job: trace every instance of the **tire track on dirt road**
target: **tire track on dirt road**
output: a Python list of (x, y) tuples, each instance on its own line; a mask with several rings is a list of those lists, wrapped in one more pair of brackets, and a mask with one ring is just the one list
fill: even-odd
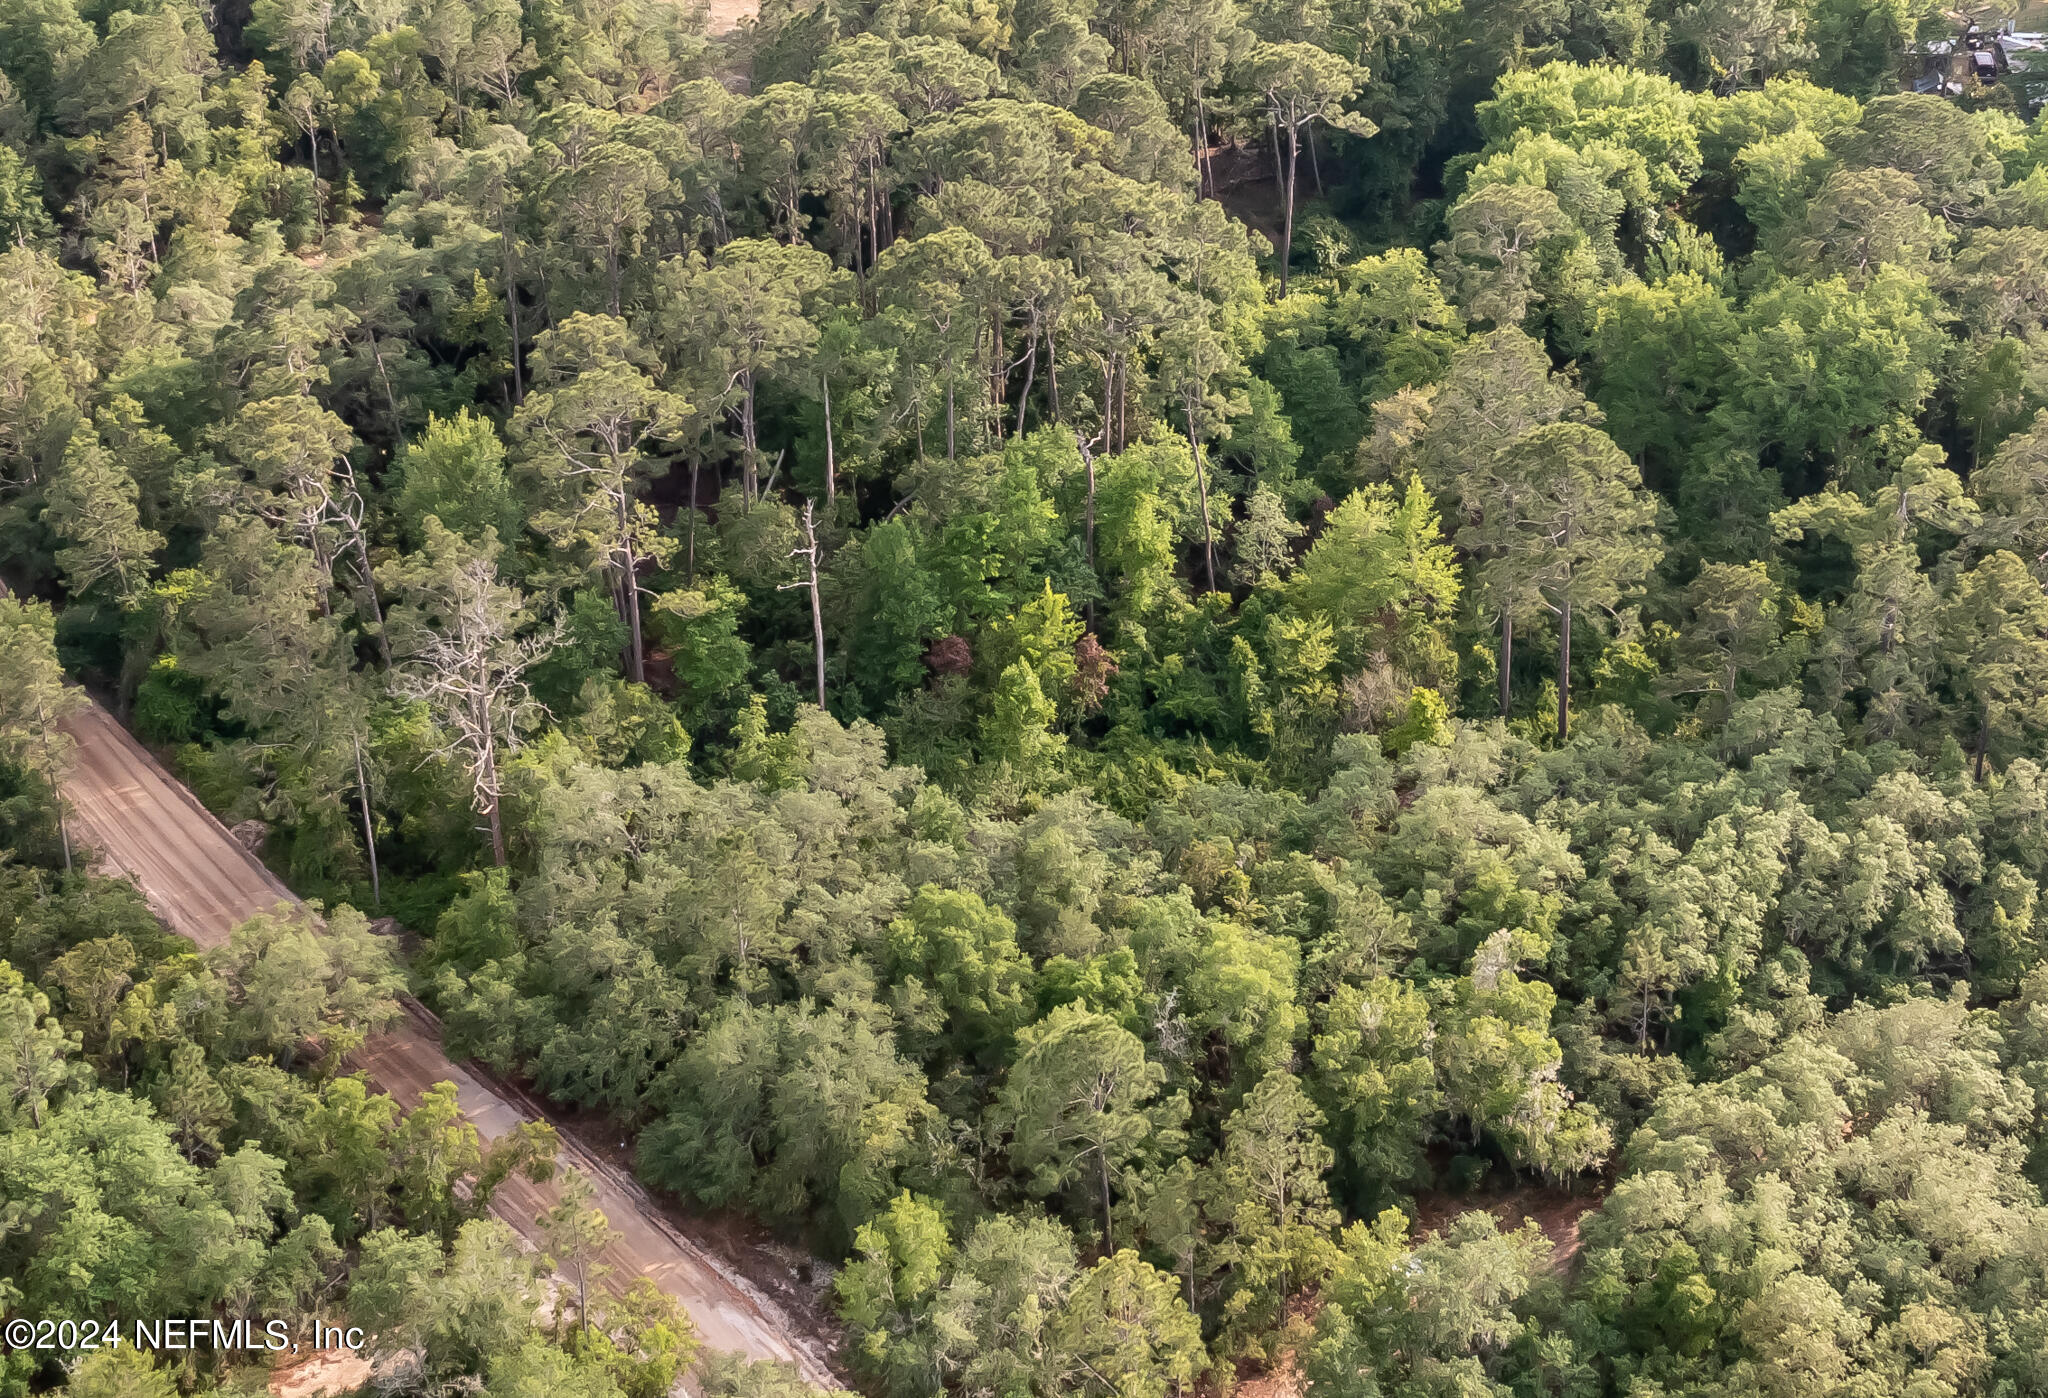
[[(223, 944), (234, 925), (296, 898), (110, 715), (96, 703), (63, 721), (78, 745), (74, 769), (64, 785), (76, 837), (136, 883), (154, 911), (173, 929), (204, 948)], [(783, 1308), (674, 1228), (638, 1181), (584, 1146), (562, 1122), (554, 1122), (561, 1135), (560, 1160), (586, 1173), (596, 1187), (596, 1201), (621, 1236), (603, 1256), (617, 1288), (645, 1275), (686, 1306), (705, 1345), (757, 1358), (794, 1361), (810, 1382), (836, 1389), (823, 1343), (801, 1334)], [(531, 1100), (516, 1101), (445, 1056), (432, 1015), (414, 1004), (409, 1018), (368, 1043), (351, 1063), (407, 1108), (438, 1081), (455, 1082), (463, 1112), (487, 1141), (502, 1135), (533, 1115), (549, 1115)], [(493, 1212), (530, 1241), (537, 1241), (536, 1217), (559, 1197), (556, 1188), (514, 1177), (493, 1198)]]

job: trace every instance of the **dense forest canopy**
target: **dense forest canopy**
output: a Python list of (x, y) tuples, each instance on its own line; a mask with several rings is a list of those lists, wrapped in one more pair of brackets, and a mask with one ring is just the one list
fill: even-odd
[[(443, 1015), (449, 1047), (634, 1132), (642, 1175), (699, 1206), (734, 1208), (830, 1257), (852, 1379), (877, 1395), (1152, 1395), (1224, 1389), (1265, 1369), (1340, 1398), (2048, 1396), (2048, 590), (2048, 141), (2017, 71), (1951, 99), (1899, 91), (1911, 45), (1957, 32), (1950, 15), (1874, 0), (1251, 0), (771, 0), (730, 34), (663, 0), (7, 0), (0, 7), (0, 637), (0, 1309), (347, 1313), (385, 1324), (412, 1389), (652, 1397), (691, 1359), (688, 1323), (654, 1290), (537, 1309), (548, 1261), (571, 1272), (605, 1228), (573, 1190), (542, 1262), (483, 1212), (510, 1173), (551, 1167), (544, 1130), (484, 1150), (446, 1097), (403, 1114), (342, 1062), (410, 984)], [(328, 916), (325, 939), (280, 916), (205, 957), (161, 930), (131, 891), (85, 872), (62, 814), (64, 674), (91, 688)], [(132, 1353), (66, 1372), (12, 1356), (0, 1392), (160, 1394), (225, 1377), (199, 1365), (151, 1374)], [(785, 1372), (719, 1366), (712, 1393), (794, 1394)], [(403, 967), (357, 908), (421, 934)]]

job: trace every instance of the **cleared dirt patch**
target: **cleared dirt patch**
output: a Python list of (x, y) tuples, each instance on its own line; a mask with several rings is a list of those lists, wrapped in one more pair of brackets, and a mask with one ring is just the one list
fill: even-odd
[(373, 1375), (373, 1365), (363, 1356), (345, 1350), (318, 1351), (306, 1358), (273, 1371), (267, 1388), (273, 1398), (324, 1398), (355, 1393), (369, 1383)]
[(737, 28), (742, 21), (754, 18), (758, 12), (758, 0), (709, 0), (708, 32), (714, 35), (727, 33)]
[(1415, 1235), (1442, 1231), (1463, 1214), (1478, 1210), (1490, 1214), (1504, 1231), (1520, 1228), (1526, 1219), (1534, 1219), (1553, 1246), (1549, 1267), (1554, 1274), (1569, 1270), (1581, 1248), (1580, 1225), (1584, 1215), (1598, 1208), (1606, 1191), (1595, 1187), (1574, 1194), (1552, 1186), (1527, 1186), (1504, 1191), (1452, 1196), (1435, 1190), (1416, 1194), (1414, 1201), (1417, 1213)]

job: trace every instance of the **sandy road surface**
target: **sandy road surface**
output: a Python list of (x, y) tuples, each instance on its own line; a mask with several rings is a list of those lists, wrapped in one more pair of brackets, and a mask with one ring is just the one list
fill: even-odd
[[(203, 947), (222, 944), (235, 924), (292, 898), (288, 890), (253, 857), (105, 711), (94, 704), (64, 722), (78, 743), (74, 772), (65, 787), (77, 840), (98, 849), (109, 864), (132, 877), (159, 917)], [(778, 1306), (670, 1226), (636, 1180), (581, 1146), (564, 1129), (560, 1159), (589, 1175), (597, 1187), (597, 1202), (621, 1237), (604, 1255), (616, 1286), (645, 1274), (686, 1305), (706, 1345), (758, 1357), (796, 1361), (810, 1381), (837, 1388), (819, 1347), (805, 1339)], [(355, 1061), (378, 1086), (409, 1107), (436, 1082), (454, 1081), (464, 1113), (486, 1140), (501, 1135), (525, 1119), (546, 1114), (539, 1104), (501, 1092), (445, 1057), (430, 1014), (414, 1006), (411, 1018), (368, 1044)], [(516, 1178), (498, 1190), (493, 1211), (529, 1240), (536, 1235), (535, 1217), (555, 1200), (556, 1189)]]

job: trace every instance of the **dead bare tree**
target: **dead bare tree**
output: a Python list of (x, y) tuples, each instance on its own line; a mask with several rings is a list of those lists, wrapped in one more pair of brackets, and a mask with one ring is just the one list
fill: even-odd
[(508, 862), (500, 809), (502, 794), (501, 751), (516, 751), (521, 733), (546, 714), (525, 685), (524, 675), (554, 650), (563, 629), (560, 617), (551, 627), (535, 630), (525, 594), (499, 580), (497, 561), (500, 545), (488, 529), (481, 545), (472, 545), (430, 520), (425, 549), (386, 568), (386, 577), (401, 601), (389, 612), (394, 654), (393, 687), (399, 694), (427, 704), (447, 736), (436, 754), (460, 761), (469, 778), (474, 808), (485, 818), (497, 866)]
[(802, 517), (803, 544), (791, 551), (789, 557), (804, 559), (808, 575), (803, 579), (781, 585), (779, 589), (806, 588), (809, 594), (814, 646), (814, 657), (816, 676), (816, 702), (822, 710), (826, 705), (825, 670), (826, 658), (818, 573), (820, 550), (815, 530), (814, 507), (811, 501), (805, 500)]

